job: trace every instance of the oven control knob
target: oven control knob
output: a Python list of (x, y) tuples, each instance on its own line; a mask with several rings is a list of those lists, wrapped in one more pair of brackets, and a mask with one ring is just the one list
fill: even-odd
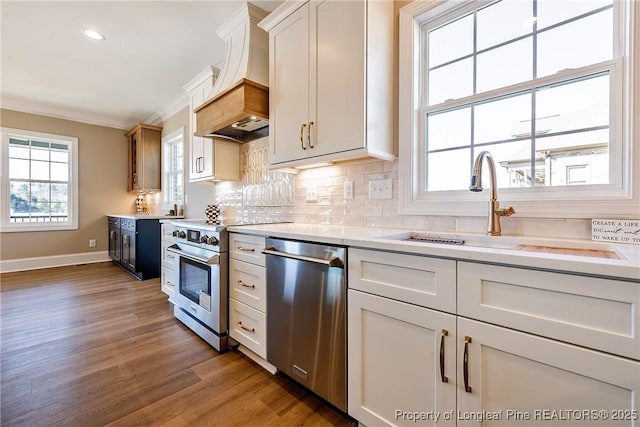
[(208, 238), (207, 243), (207, 244), (215, 246), (218, 245), (218, 240), (217, 238), (212, 236), (213, 237)]
[(186, 238), (186, 232), (181, 230), (177, 232), (177, 237), (180, 238)]
[(173, 238), (174, 237), (177, 237), (178, 233), (177, 229), (176, 231), (175, 229), (172, 233)]
[(203, 243), (207, 243), (209, 238), (208, 237), (207, 235), (202, 235), (200, 238), (200, 242)]

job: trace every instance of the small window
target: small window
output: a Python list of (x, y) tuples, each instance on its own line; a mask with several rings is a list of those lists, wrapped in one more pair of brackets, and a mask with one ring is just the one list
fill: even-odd
[(2, 195), (4, 208), (2, 212), (2, 231), (35, 231), (77, 229), (78, 220), (77, 185), (77, 138), (21, 130), (2, 128)]
[(164, 206), (168, 209), (172, 209), (174, 204), (179, 205), (184, 203), (184, 130), (180, 129), (162, 138), (163, 140), (163, 184), (162, 182)]
[(632, 3), (603, 0), (564, 2), (549, 0), (503, 0), (491, 2), (413, 2), (401, 10), (400, 65), (400, 161), (402, 192), (402, 212), (416, 214), (453, 213), (452, 206), (459, 215), (481, 213), (485, 209), (475, 202), (482, 196), (468, 192), (472, 166), (477, 155), (488, 150), (495, 161), (500, 199), (515, 204), (517, 214), (532, 215), (545, 211), (544, 204), (562, 199), (574, 208), (563, 210), (563, 216), (582, 217), (597, 213), (592, 203), (586, 211), (584, 201), (603, 200), (602, 209), (611, 212), (611, 200), (618, 199), (625, 210), (634, 212), (629, 176), (638, 162), (630, 157), (633, 131), (633, 96), (631, 82), (638, 78), (629, 49), (636, 26)]

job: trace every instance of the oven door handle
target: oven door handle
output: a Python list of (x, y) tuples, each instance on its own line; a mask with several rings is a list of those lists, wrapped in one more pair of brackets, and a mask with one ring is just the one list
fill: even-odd
[(167, 251), (175, 253), (181, 257), (187, 258), (198, 262), (210, 265), (215, 264), (219, 264), (220, 260), (219, 259), (219, 255), (217, 254), (209, 258), (199, 257), (181, 250), (175, 245), (167, 247)]
[(333, 257), (329, 259), (324, 259), (288, 253), (275, 250), (275, 248), (265, 248), (262, 252), (263, 254), (283, 257), (306, 262), (311, 262), (324, 265), (330, 267), (344, 268), (344, 264), (342, 260), (338, 257)]

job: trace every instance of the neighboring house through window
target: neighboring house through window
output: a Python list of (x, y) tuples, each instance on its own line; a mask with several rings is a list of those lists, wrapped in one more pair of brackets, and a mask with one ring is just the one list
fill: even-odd
[[(638, 214), (631, 201), (631, 173), (638, 163), (631, 158), (633, 138), (633, 82), (638, 83), (633, 65), (634, 2), (606, 0), (570, 1), (544, 0), (462, 1), (417, 1), (402, 10), (400, 20), (400, 132), (403, 213), (486, 214), (486, 195), (471, 194), (468, 190), (473, 160), (482, 151), (490, 151), (495, 161), (500, 199), (514, 205), (518, 214), (540, 216), (588, 217), (599, 212)], [(566, 203), (562, 210), (550, 209), (559, 199)], [(594, 206), (593, 200), (602, 200), (601, 207)]]
[(1, 227), (3, 232), (18, 231), (41, 231), (78, 229), (78, 166), (77, 153), (78, 139), (74, 137), (35, 132), (16, 129), (2, 128), (2, 200)]
[(163, 140), (163, 182), (162, 184), (164, 205), (169, 209), (173, 209), (173, 205), (184, 205), (184, 130), (180, 129), (162, 138)]

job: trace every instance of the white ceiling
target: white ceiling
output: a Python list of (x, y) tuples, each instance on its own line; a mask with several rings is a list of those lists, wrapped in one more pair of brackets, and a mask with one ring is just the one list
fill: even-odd
[[(148, 122), (158, 117), (160, 111), (185, 100), (184, 85), (210, 65), (221, 67), (224, 57), (225, 44), (216, 34), (217, 29), (244, 3), (238, 0), (178, 1), (2, 1), (0, 5), (1, 23), (0, 78), (0, 104), (4, 108), (126, 129), (138, 122)], [(90, 26), (106, 35), (105, 41), (93, 41), (83, 35), (82, 30)], [(271, 12), (283, 1), (251, 0), (254, 5)]]

